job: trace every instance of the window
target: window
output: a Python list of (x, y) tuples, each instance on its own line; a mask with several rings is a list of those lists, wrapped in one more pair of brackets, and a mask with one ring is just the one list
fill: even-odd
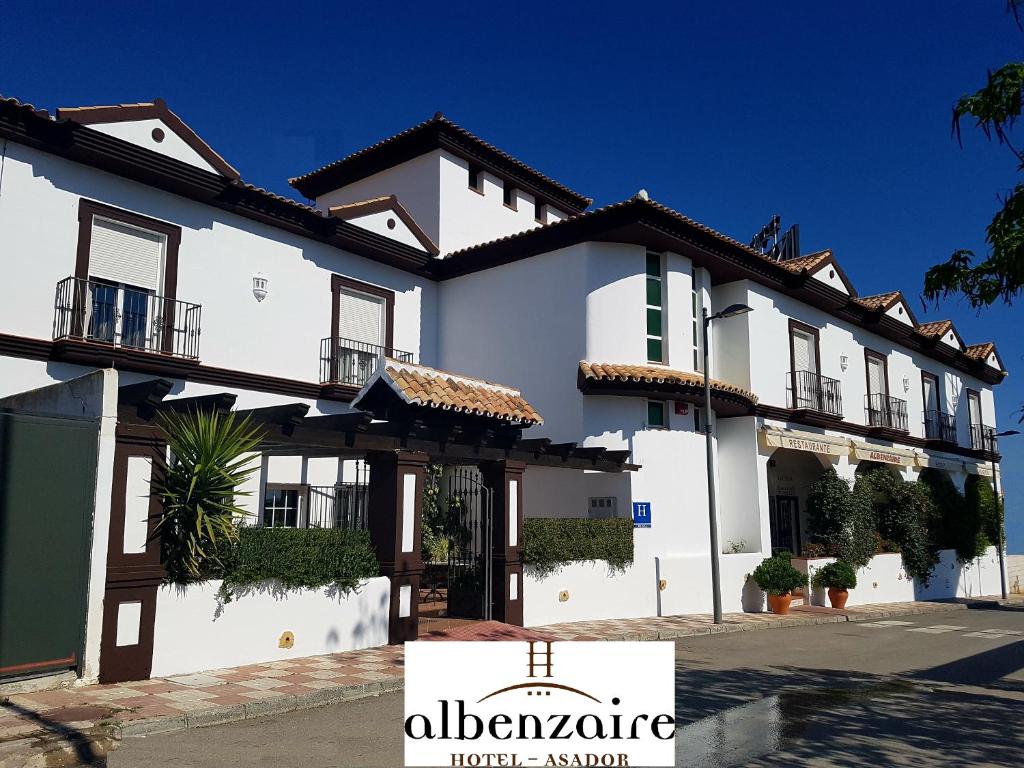
[(155, 300), (162, 287), (167, 237), (163, 234), (99, 216), (93, 216), (89, 247), (88, 282), (87, 338), (137, 349), (159, 349), (163, 341), (159, 319), (159, 308)]
[(980, 427), (982, 423), (980, 394), (976, 391), (972, 390), (968, 390), (968, 410), (969, 422), (972, 427)]
[(503, 204), (513, 210), (517, 210), (517, 200), (516, 189), (507, 182), (505, 182), (503, 186)]
[(476, 191), (482, 192), (482, 186), (480, 177), (481, 169), (477, 166), (470, 164), (468, 170), (468, 187)]
[(663, 292), (662, 263), (661, 254), (649, 252), (646, 255), (646, 332), (647, 358), (649, 362), (665, 363), (663, 332)]
[(938, 377), (930, 373), (921, 371), (922, 380), (923, 410), (927, 413), (941, 410), (939, 406), (939, 386)]
[(872, 351), (866, 350), (865, 355), (867, 371), (867, 386), (869, 397), (881, 396), (882, 398), (888, 394), (887, 379), (887, 365), (885, 357)]
[(535, 200), (534, 205), (534, 216), (535, 220), (539, 223), (544, 223), (544, 206), (542, 202), (538, 200)]
[(703, 304), (703, 271), (691, 268), (691, 303), (692, 325), (693, 369), (698, 372), (703, 372), (703, 360), (702, 315), (701, 311)]
[(703, 432), (703, 413), (701, 408), (694, 407), (694, 428), (695, 432)]
[(647, 404), (647, 425), (652, 428), (667, 428), (667, 416), (664, 402), (650, 400)]
[(274, 484), (268, 483), (265, 490), (262, 519), (262, 525), (266, 527), (287, 527), (294, 528), (299, 526), (301, 508), (305, 505), (306, 493), (306, 486), (290, 484)]
[(325, 341), (321, 360), (322, 380), (361, 387), (374, 372), (381, 355), (396, 355), (392, 347), (394, 304), (394, 292), (337, 275), (332, 275), (332, 297), (333, 303), (331, 336)]
[(615, 518), (617, 515), (617, 497), (590, 497), (588, 505), (588, 517), (591, 519), (600, 519)]
[(790, 353), (791, 371), (790, 380), (791, 398), (790, 407), (800, 409), (826, 410), (827, 394), (822, 390), (823, 384), (819, 372), (819, 361), (820, 355), (818, 330), (790, 320)]

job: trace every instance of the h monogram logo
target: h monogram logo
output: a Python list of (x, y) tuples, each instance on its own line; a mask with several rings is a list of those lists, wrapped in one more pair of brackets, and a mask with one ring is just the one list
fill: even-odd
[[(534, 678), (540, 676), (549, 678), (552, 677), (552, 641), (543, 641), (544, 648), (541, 650), (534, 649), (538, 641), (529, 641), (529, 672), (528, 677)], [(544, 672), (538, 676), (538, 669)]]

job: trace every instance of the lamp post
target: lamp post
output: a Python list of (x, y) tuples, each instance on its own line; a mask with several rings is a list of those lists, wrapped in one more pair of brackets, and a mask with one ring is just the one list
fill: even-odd
[[(993, 470), (993, 480), (997, 509), (997, 549), (1000, 572), (1000, 581), (1001, 595), (1004, 600), (1008, 598), (1006, 583), (1004, 544), (1004, 504), (1000, 494), (999, 475), (999, 470), (993, 454), (992, 462)], [(1005, 437), (1021, 434), (1016, 430), (1008, 430), (996, 434), (996, 437)]]
[(717, 313), (709, 316), (707, 308), (702, 308), (703, 332), (703, 376), (704, 380), (706, 456), (710, 533), (712, 577), (713, 619), (715, 624), (722, 624), (722, 616), (720, 580), (720, 550), (718, 539), (716, 496), (714, 477), (714, 460), (712, 442), (711, 409), (711, 395), (709, 371), (708, 331), (711, 321), (733, 317), (750, 312), (752, 308), (743, 304), (734, 304)]

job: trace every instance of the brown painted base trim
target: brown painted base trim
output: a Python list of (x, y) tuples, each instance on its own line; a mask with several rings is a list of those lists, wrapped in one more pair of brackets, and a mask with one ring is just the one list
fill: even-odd
[(73, 653), (69, 656), (64, 658), (52, 660), (25, 663), (0, 667), (0, 675), (31, 672), (50, 669), (73, 668), (77, 663), (77, 655)]

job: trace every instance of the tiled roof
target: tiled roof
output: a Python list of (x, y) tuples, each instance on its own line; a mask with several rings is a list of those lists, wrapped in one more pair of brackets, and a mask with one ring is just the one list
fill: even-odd
[(538, 425), (543, 423), (543, 419), (522, 396), (519, 390), (498, 384), (420, 365), (401, 362), (388, 357), (379, 374), (403, 400), (409, 404), (455, 411), (508, 421), (519, 424)]
[(522, 172), (551, 187), (555, 188), (581, 208), (586, 208), (593, 200), (582, 195), (542, 173), (458, 125), (439, 112), (431, 118), (347, 156), (308, 173), (289, 179), (289, 183), (298, 189), (307, 181), (376, 152), (383, 150), (412, 135), (433, 128), (442, 127), (466, 141), (496, 155)]
[(993, 342), (984, 343), (968, 346), (965, 350), (965, 354), (973, 359), (981, 361), (987, 361), (988, 357), (995, 351), (995, 346)]
[(833, 255), (832, 249), (826, 249), (821, 251), (809, 254), (796, 258), (779, 262), (780, 266), (795, 273), (813, 269)]
[(920, 324), (916, 329), (919, 334), (926, 336), (942, 336), (952, 328), (952, 321), (947, 320), (937, 321)]
[(872, 310), (884, 310), (893, 304), (895, 300), (903, 298), (900, 291), (893, 291), (885, 293), (866, 297), (859, 297), (854, 299), (855, 302)]
[[(599, 381), (639, 382), (663, 384), (679, 384), (685, 386), (703, 386), (703, 374), (675, 370), (662, 367), (611, 363), (598, 363), (587, 361), (581, 361), (578, 366), (583, 378)], [(712, 389), (744, 398), (756, 404), (758, 400), (756, 395), (746, 389), (717, 380), (711, 379)]]

